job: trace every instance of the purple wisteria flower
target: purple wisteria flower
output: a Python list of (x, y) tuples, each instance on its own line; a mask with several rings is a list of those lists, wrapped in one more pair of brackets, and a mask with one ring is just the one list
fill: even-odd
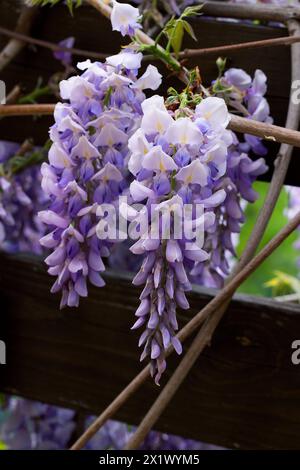
[[(41, 178), (39, 165), (30, 166), (14, 175), (11, 171), (10, 166), (11, 158), (15, 156), (18, 151), (20, 146), (14, 143), (2, 141), (0, 143), (0, 160), (1, 164), (0, 179), (0, 249), (9, 253), (26, 252), (41, 254), (42, 250), (39, 241), (40, 237), (45, 233), (45, 225), (37, 218), (37, 212), (46, 207), (48, 199), (41, 189), (40, 184)], [(24, 164), (31, 157), (31, 153), (27, 153), (21, 157)]]
[(240, 234), (241, 226), (245, 222), (244, 207), (246, 202), (253, 203), (257, 198), (257, 194), (252, 187), (254, 181), (267, 170), (264, 159), (260, 158), (255, 161), (251, 160), (248, 155), (237, 150), (234, 145), (230, 147), (228, 155), (228, 165), (226, 174), (216, 183), (216, 189), (224, 189), (226, 192), (226, 198), (215, 210), (215, 222), (213, 226), (208, 229), (204, 244), (204, 248), (209, 254), (208, 259), (203, 263), (197, 263), (192, 271), (192, 279), (195, 283), (209, 287), (215, 287), (220, 288), (224, 285), (224, 281), (230, 271), (230, 262), (232, 258), (236, 256), (234, 240), (234, 235)]
[[(267, 100), (265, 96), (267, 89), (267, 77), (259, 68), (255, 71), (253, 80), (243, 69), (232, 68), (226, 71), (221, 80), (223, 87), (231, 87), (225, 98), (229, 105), (244, 115), (244, 117), (266, 123), (274, 122), (270, 115), (270, 108)], [(260, 138), (246, 134), (244, 135), (245, 141), (240, 144), (240, 149), (247, 153), (251, 150), (256, 154), (262, 156), (266, 155), (267, 151)]]
[[(132, 329), (144, 326), (144, 331), (140, 337), (139, 346), (143, 346), (141, 360), (148, 356), (151, 360), (151, 373), (157, 384), (166, 367), (165, 354), (167, 348), (172, 344), (177, 353), (181, 354), (181, 346), (176, 336), (178, 326), (176, 316), (176, 306), (185, 309), (189, 307), (185, 292), (191, 289), (189, 273), (196, 264), (204, 262), (210, 256), (203, 248), (204, 238), (198, 236), (215, 223), (214, 209), (224, 201), (226, 194), (224, 189), (216, 189), (216, 182), (226, 173), (228, 148), (232, 142), (231, 133), (226, 130), (229, 120), (229, 115), (224, 100), (212, 97), (203, 100), (192, 115), (182, 117), (182, 110), (172, 116), (166, 109), (163, 98), (159, 96), (153, 96), (142, 103), (143, 115), (140, 127), (129, 140), (130, 157), (128, 166), (135, 178), (130, 187), (131, 196), (134, 202), (143, 202), (144, 206), (140, 210), (133, 207), (120, 207), (124, 215), (130, 222), (130, 235), (138, 239), (131, 249), (132, 253), (145, 256), (141, 268), (132, 282), (136, 285), (146, 285), (140, 296), (141, 303), (136, 312), (137, 320)], [(196, 211), (198, 205), (202, 212)]]
[(113, 0), (113, 4), (111, 16), (112, 29), (115, 31), (119, 31), (123, 36), (129, 35), (130, 36), (134, 36), (136, 30), (141, 28), (141, 24), (137, 22), (141, 16), (138, 9), (126, 3), (118, 3), (117, 1)]
[[(232, 143), (229, 148), (226, 173), (215, 183), (215, 189), (225, 189), (227, 198), (214, 210), (216, 218), (214, 225), (208, 229), (204, 245), (205, 250), (210, 254), (205, 263), (197, 263), (192, 271), (193, 282), (202, 285), (221, 288), (230, 270), (230, 262), (236, 255), (234, 241), (234, 236), (240, 233), (241, 227), (245, 220), (244, 209), (247, 202), (252, 203), (256, 200), (257, 195), (253, 188), (254, 180), (268, 170), (263, 157), (253, 161), (249, 156), (250, 151), (260, 156), (266, 154), (267, 150), (259, 138), (248, 135), (244, 135), (244, 140), (240, 141), (236, 135), (232, 132)], [(226, 71), (221, 81), (225, 91), (222, 95), (228, 104), (246, 117), (264, 122), (272, 122), (268, 102), (264, 96), (267, 88), (265, 75), (261, 70), (256, 70), (253, 81), (244, 70), (233, 68)]]
[[(0, 439), (6, 446), (7, 450), (58, 450), (68, 448), (72, 440), (72, 436), (76, 430), (76, 416), (75, 411), (17, 397), (6, 397), (0, 409)], [(109, 420), (102, 427), (83, 449), (90, 450), (119, 450), (123, 449), (136, 429), (122, 422)], [(139, 449), (146, 450), (217, 450), (216, 446), (206, 444), (174, 435), (151, 431)], [(95, 417), (88, 417), (84, 422), (86, 429), (94, 421)]]
[(51, 292), (62, 291), (61, 307), (67, 306), (78, 306), (79, 298), (87, 296), (87, 278), (93, 285), (101, 287), (105, 284), (101, 274), (105, 268), (102, 258), (109, 256), (112, 240), (97, 238), (96, 229), (99, 222), (104, 216), (101, 205), (105, 203), (113, 204), (126, 188), (128, 184), (126, 163), (128, 158), (128, 139), (138, 127), (141, 117), (141, 104), (145, 97), (142, 91), (147, 85), (147, 75), (155, 76), (157, 85), (160, 85), (160, 75), (155, 67), (149, 66), (144, 75), (137, 79), (137, 75), (141, 62), (142, 54), (126, 49), (122, 52), (107, 59), (106, 64), (88, 61), (78, 64), (79, 69), (84, 71), (81, 76), (74, 76), (60, 83), (61, 96), (68, 103), (57, 103), (54, 114), (55, 124), (50, 130), (50, 137), (53, 143), (49, 153), (49, 162), (42, 165), (42, 188), (52, 201), (48, 209), (40, 213), (40, 219), (50, 227), (49, 233), (41, 239), (41, 244), (53, 251), (45, 260), (49, 268), (49, 273), (57, 277)]
[[(72, 56), (71, 52), (67, 51), (61, 51), (59, 50), (54, 52), (54, 57), (62, 63), (65, 67), (69, 67), (71, 65), (72, 61)], [(58, 45), (65, 48), (69, 48), (69, 49), (73, 48), (75, 42), (75, 38), (73, 37), (69, 37), (59, 42)]]
[(67, 447), (76, 425), (74, 419), (74, 411), (66, 409), (27, 400), (21, 398), (13, 397), (8, 399), (5, 407), (3, 421), (0, 426), (0, 438), (6, 445), (9, 450), (54, 450), (63, 449)]

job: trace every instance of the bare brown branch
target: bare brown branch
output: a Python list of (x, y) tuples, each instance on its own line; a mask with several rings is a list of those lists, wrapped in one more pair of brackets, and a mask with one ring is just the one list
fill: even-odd
[(272, 47), (283, 45), (285, 46), (300, 42), (300, 36), (289, 36), (287, 37), (274, 38), (263, 40), (246, 42), (237, 44), (233, 44), (221, 46), (207, 48), (197, 49), (186, 49), (179, 54), (179, 58), (183, 59), (197, 57), (215, 55), (220, 55), (238, 51), (243, 50), (250, 50), (259, 48)]
[(14, 104), (12, 105), (0, 105), (0, 116), (21, 116), (32, 115), (30, 116), (39, 115), (52, 115), (54, 111), (55, 105), (53, 104), (32, 104), (24, 105)]
[(24, 43), (32, 44), (38, 46), (49, 49), (55, 52), (55, 51), (68, 52), (74, 55), (94, 59), (102, 60), (106, 58), (108, 54), (90, 51), (74, 48), (70, 48), (64, 47), (54, 43), (40, 39), (30, 37), (29, 35), (23, 34), (16, 31), (10, 31), (10, 30), (0, 26), (0, 34), (2, 34)]

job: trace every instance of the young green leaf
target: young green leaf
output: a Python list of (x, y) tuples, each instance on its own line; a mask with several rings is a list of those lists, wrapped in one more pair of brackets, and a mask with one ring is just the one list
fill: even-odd
[(185, 31), (189, 34), (190, 38), (191, 36), (193, 40), (194, 38), (194, 41), (197, 41), (197, 39), (195, 35), (194, 31), (191, 25), (185, 20), (181, 20), (182, 23)]

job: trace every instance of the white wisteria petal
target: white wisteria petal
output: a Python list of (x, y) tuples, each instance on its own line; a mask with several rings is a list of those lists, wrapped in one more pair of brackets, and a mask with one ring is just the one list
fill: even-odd
[(142, 161), (142, 167), (148, 170), (161, 171), (161, 172), (170, 171), (176, 170), (178, 167), (172, 157), (171, 157), (163, 151), (161, 146), (158, 145), (151, 148), (148, 152), (144, 157)]
[(207, 120), (213, 129), (217, 129), (221, 127), (226, 128), (230, 120), (229, 113), (225, 102), (222, 98), (214, 97), (209, 97), (202, 100), (200, 104), (198, 104), (196, 108), (195, 113), (197, 117), (201, 117)]
[(159, 72), (157, 68), (151, 64), (149, 64), (144, 74), (134, 83), (132, 87), (135, 88), (142, 90), (146, 89), (150, 89), (155, 90), (161, 85), (162, 80), (162, 76)]
[(91, 73), (92, 73), (96, 76), (102, 77), (106, 77), (108, 74), (107, 70), (106, 70), (98, 65), (100, 64), (96, 62), (91, 62), (91, 60), (89, 59), (85, 60), (87, 61), (77, 63), (77, 67), (78, 69), (83, 71), (88, 70), (90, 74)]
[(111, 147), (117, 144), (121, 144), (126, 143), (128, 138), (126, 134), (121, 130), (117, 128), (114, 124), (110, 123), (109, 123), (101, 129), (100, 133), (96, 138), (94, 142), (95, 146), (106, 146)]
[(208, 174), (208, 170), (206, 166), (202, 164), (199, 160), (194, 160), (192, 163), (180, 169), (176, 176), (176, 180), (184, 182), (186, 185), (191, 184), (199, 184), (200, 186), (204, 186), (207, 184)]
[(138, 215), (139, 213), (136, 209), (131, 206), (126, 202), (121, 202), (121, 204), (119, 206), (119, 210), (120, 214), (125, 220), (130, 221), (134, 220)]
[(170, 126), (174, 121), (173, 119), (166, 109), (164, 110), (159, 108), (151, 107), (147, 107), (141, 122), (141, 127), (145, 132), (147, 134), (151, 134), (155, 133), (163, 134)]
[(78, 76), (73, 76), (66, 80), (62, 80), (59, 85), (61, 98), (66, 100), (82, 102), (86, 98), (92, 98), (96, 92), (94, 86), (82, 77)]
[(107, 64), (108, 64), (114, 67), (122, 66), (129, 70), (138, 69), (141, 67), (141, 63), (143, 55), (142, 53), (138, 52), (139, 53), (125, 51), (109, 57), (106, 60)]
[(173, 122), (171, 126), (167, 130), (165, 136), (166, 140), (170, 143), (186, 145), (188, 144), (193, 145), (200, 145), (203, 141), (203, 137), (201, 132), (195, 123), (194, 123), (187, 117), (182, 117)]
[(48, 154), (48, 158), (51, 165), (57, 168), (61, 169), (66, 168), (70, 168), (72, 164), (72, 162), (69, 156), (61, 146), (55, 142), (54, 142), (51, 147)]
[(153, 190), (147, 187), (143, 184), (142, 183), (137, 181), (133, 181), (130, 186), (130, 193), (134, 201), (139, 202), (145, 199), (150, 197), (150, 198), (154, 197), (155, 194)]
[(74, 180), (72, 181), (70, 181), (64, 189), (64, 192), (69, 193), (69, 192), (73, 192), (74, 195), (75, 193), (79, 195), (83, 201), (87, 201), (88, 197), (86, 191), (80, 187), (76, 181)]
[(155, 108), (167, 111), (166, 107), (165, 106), (164, 99), (162, 96), (158, 95), (153, 95), (152, 97), (145, 99), (142, 103), (142, 110), (144, 114), (147, 110)]
[(139, 9), (125, 3), (119, 3), (114, 0), (113, 5), (111, 16), (112, 29), (115, 31), (119, 31), (123, 36), (127, 34), (133, 33), (139, 26), (137, 22), (140, 16)]
[(96, 147), (90, 143), (86, 136), (81, 136), (79, 139), (77, 144), (73, 148), (71, 153), (72, 157), (76, 157), (77, 156), (85, 158), (87, 160), (89, 160), (93, 158), (100, 157), (100, 155)]
[(145, 137), (144, 132), (139, 128), (132, 136), (128, 141), (128, 147), (131, 153), (128, 163), (128, 167), (130, 172), (135, 175), (139, 172), (142, 167), (142, 161), (145, 155), (148, 153), (152, 146)]
[(218, 177), (220, 177), (224, 175), (226, 171), (227, 165), (227, 160), (228, 150), (226, 144), (223, 144), (225, 143), (221, 141), (216, 144), (210, 149), (207, 152), (201, 159), (203, 161), (207, 163), (212, 162), (215, 164), (218, 170)]
[(182, 198), (180, 196), (176, 195), (171, 198), (156, 205), (154, 209), (154, 212), (162, 212), (160, 213), (168, 212), (168, 213), (172, 212), (177, 215), (182, 216), (183, 202)]
[(114, 181), (119, 182), (123, 180), (123, 177), (121, 173), (116, 166), (108, 162), (105, 166), (92, 177), (92, 180), (101, 180), (105, 182), (110, 181)]
[(119, 88), (130, 85), (133, 83), (131, 79), (127, 77), (121, 75), (114, 72), (112, 72), (103, 80), (102, 85), (104, 88), (107, 87), (107, 89), (112, 86), (118, 88)]

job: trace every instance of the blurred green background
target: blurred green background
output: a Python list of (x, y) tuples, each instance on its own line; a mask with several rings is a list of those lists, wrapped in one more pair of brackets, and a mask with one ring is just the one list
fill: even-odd
[[(294, 242), (300, 237), (299, 233), (295, 232), (252, 274), (250, 278), (246, 280), (240, 288), (239, 292), (255, 295), (272, 297), (272, 289), (266, 286), (265, 283), (274, 277), (274, 272), (278, 270), (293, 276), (297, 276), (298, 272), (296, 261), (300, 257), (300, 253), (293, 246)], [(262, 205), (268, 189), (269, 183), (260, 182), (256, 182), (254, 188), (259, 194), (258, 200), (253, 204), (248, 204), (246, 208), (246, 222), (242, 228), (241, 234), (237, 250), (238, 257), (240, 256), (253, 229), (257, 221), (257, 217)], [(259, 249), (269, 242), (288, 221), (287, 217), (285, 216), (284, 212), (288, 205), (288, 195), (287, 190), (283, 189)]]

